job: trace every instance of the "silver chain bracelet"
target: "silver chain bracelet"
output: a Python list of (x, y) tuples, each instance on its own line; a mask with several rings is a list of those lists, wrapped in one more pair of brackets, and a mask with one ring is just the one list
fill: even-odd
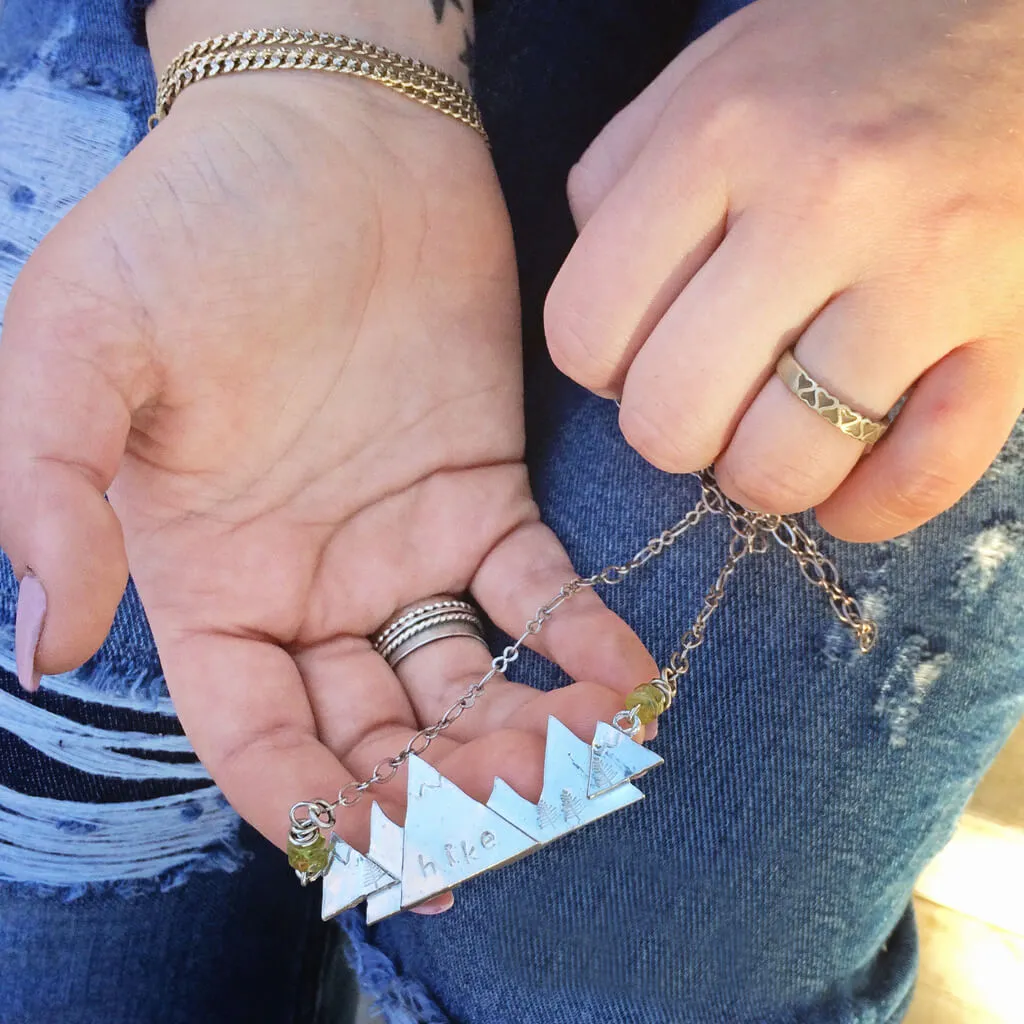
[[(334, 801), (302, 801), (290, 809), (289, 859), (303, 884), (325, 875), (324, 919), (366, 898), (373, 921), (420, 903), (484, 871), (496, 867), (643, 796), (630, 782), (663, 761), (633, 740), (641, 727), (669, 709), (690, 666), (690, 655), (704, 643), (710, 621), (725, 596), (727, 583), (745, 556), (767, 552), (770, 538), (793, 555), (808, 582), (824, 591), (836, 618), (855, 633), (861, 653), (871, 651), (877, 639), (877, 624), (865, 617), (857, 600), (843, 589), (837, 568), (792, 516), (755, 513), (732, 501), (722, 491), (710, 469), (697, 473), (702, 493), (696, 506), (674, 525), (651, 539), (625, 563), (609, 565), (596, 574), (572, 578), (526, 625), (520, 636), (493, 659), (487, 672), (441, 715), (437, 722), (415, 733), (400, 753), (379, 761), (368, 778), (342, 786)], [(507, 672), (527, 643), (568, 600), (585, 590), (618, 585), (668, 549), (709, 515), (724, 515), (732, 530), (727, 556), (696, 617), (656, 678), (634, 690), (611, 724), (599, 723), (592, 744), (577, 739), (554, 717), (549, 721), (547, 758), (572, 765), (564, 777), (548, 779), (548, 759), (541, 803), (532, 806), (499, 779), (486, 806), (474, 801), (420, 759), (432, 742), (474, 705), (492, 679)], [(371, 820), (371, 850), (365, 855), (333, 835), (328, 845), (323, 834), (334, 829), (337, 808), (354, 806), (371, 787), (389, 782), (409, 764), (409, 808), (404, 829), (389, 821), (375, 803)], [(439, 817), (474, 836), (467, 859), (478, 861), (486, 848), (485, 863), (462, 864), (446, 835), (434, 835)]]

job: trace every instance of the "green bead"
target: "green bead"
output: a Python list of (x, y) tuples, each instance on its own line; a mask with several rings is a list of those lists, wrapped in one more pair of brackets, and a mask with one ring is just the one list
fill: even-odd
[(297, 872), (311, 877), (315, 877), (325, 872), (329, 861), (329, 851), (324, 837), (321, 833), (310, 846), (299, 846), (289, 840), (287, 851), (289, 865)]
[(636, 709), (640, 720), (642, 724), (648, 724), (654, 721), (666, 710), (668, 702), (663, 692), (657, 687), (649, 683), (638, 687), (626, 698), (625, 705), (626, 710)]

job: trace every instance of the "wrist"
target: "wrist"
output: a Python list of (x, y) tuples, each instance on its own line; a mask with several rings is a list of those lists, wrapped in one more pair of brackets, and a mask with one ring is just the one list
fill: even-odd
[[(462, 56), (466, 50), (466, 36), (472, 32), (472, 0), (458, 0), (463, 10), (456, 9), (455, 0), (381, 0), (377, 4), (360, 0), (176, 0), (156, 0), (147, 13), (147, 30), (151, 53), (158, 75), (185, 48), (195, 41), (248, 28), (288, 27), (345, 34), (384, 46), (447, 71), (465, 84), (468, 80), (469, 70)], [(434, 12), (440, 7), (440, 21)]]

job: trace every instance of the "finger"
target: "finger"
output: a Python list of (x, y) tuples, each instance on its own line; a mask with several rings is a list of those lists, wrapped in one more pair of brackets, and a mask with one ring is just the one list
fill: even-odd
[[(359, 743), (366, 743), (371, 753), (385, 743), (390, 757), (396, 731), (409, 735), (420, 727), (405, 690), (390, 668), (366, 639), (344, 636), (295, 652), (294, 657), (305, 686), (305, 693), (312, 711), (318, 738), (342, 761)], [(364, 766), (347, 765), (355, 772)]]
[[(407, 657), (396, 669), (422, 726), (435, 723), (489, 671), (490, 659), (484, 646), (463, 640), (445, 640), (424, 647)], [(443, 733), (444, 737), (464, 745), (510, 726), (532, 730), (543, 736), (546, 731), (547, 713), (536, 712), (538, 698), (552, 696), (526, 685), (508, 681), (502, 675), (492, 678), (466, 709), (457, 712), (452, 725)], [(609, 721), (623, 706), (622, 686), (609, 686), (591, 682), (570, 684), (551, 693), (560, 695), (551, 706), (561, 710), (564, 701), (567, 713), (563, 723), (583, 735), (589, 729), (592, 734), (596, 720)], [(647, 728), (646, 739), (656, 736), (656, 724)], [(456, 645), (464, 645), (465, 660), (456, 654)], [(457, 664), (459, 671), (451, 671)]]
[[(715, 462), (720, 484), (730, 497), (755, 510), (776, 513), (795, 513), (819, 504), (835, 490), (865, 453), (865, 446), (839, 429), (796, 397), (774, 371), (774, 352), (768, 379), (746, 411), (725, 453)], [(883, 420), (900, 396), (910, 387), (920, 370), (909, 346), (901, 345), (894, 321), (881, 316), (871, 296), (848, 290), (830, 303), (806, 330), (795, 347), (794, 356), (816, 382), (853, 409), (874, 420)]]
[[(583, 684), (550, 693), (538, 694), (518, 715), (515, 724), (482, 737), (469, 744), (459, 745), (449, 754), (435, 763), (435, 767), (447, 778), (472, 798), (484, 804), (490, 799), (496, 779), (500, 778), (527, 801), (536, 802), (540, 799), (546, 766), (546, 740), (549, 716), (554, 715), (587, 743), (592, 742), (596, 720), (614, 713), (608, 709), (618, 703), (616, 696), (604, 688)], [(436, 907), (428, 904), (421, 908), (424, 913), (441, 913), (451, 905), (446, 901)]]
[(395, 669), (419, 721), (431, 725), (447, 714), (454, 719), (444, 735), (460, 743), (466, 743), (489, 731), (500, 727), (516, 710), (536, 696), (537, 691), (497, 675), (487, 683), (485, 692), (466, 710), (455, 709), (456, 703), (466, 696), (470, 688), (481, 681), (490, 670), (492, 659), (488, 648), (475, 640), (456, 637), (426, 645), (404, 658)]
[(1009, 345), (981, 341), (955, 349), (921, 378), (885, 437), (855, 469), (836, 492), (816, 510), (820, 524), (841, 539), (864, 542), (889, 539), (914, 528), (953, 505), (983, 474), (1007, 439), (1024, 405), (1024, 372), (1012, 370), (1016, 363)]
[(615, 116), (596, 138), (570, 172), (567, 189), (571, 208), (578, 229), (582, 230), (609, 193), (634, 164), (638, 155), (651, 139), (666, 108), (688, 77), (736, 36), (742, 26), (741, 20), (730, 17), (690, 44), (638, 97)]
[[(299, 653), (295, 659), (303, 677), (320, 739), (358, 781), (370, 780), (378, 770), (387, 772), (387, 761), (403, 750), (423, 723), (416, 721), (399, 680), (365, 639), (344, 637)], [(392, 779), (392, 784), (374, 787), (361, 803), (365, 805), (360, 813), (350, 814), (348, 808), (339, 809), (334, 831), (349, 843), (366, 854), (369, 850), (367, 809), (375, 800), (392, 821), (401, 821), (404, 813), (404, 786)], [(458, 745), (451, 736), (438, 736), (421, 755), (431, 765), (451, 754)], [(411, 910), (426, 917), (443, 913), (455, 906), (452, 893), (444, 893)], [(389, 713), (381, 714), (383, 708), (391, 708)]]
[[(346, 769), (361, 778), (369, 778), (382, 761), (392, 758), (425, 726), (434, 724), (439, 717), (436, 707), (420, 711), (411, 691), (365, 639), (342, 637), (296, 654), (296, 661), (304, 681), (319, 738), (345, 765)], [(460, 741), (458, 730), (454, 728), (433, 740), (423, 759), (431, 763), (449, 754)], [(453, 641), (444, 641), (424, 648), (404, 660), (409, 661), (433, 648), (443, 648)], [(485, 664), (490, 662), (484, 645), (474, 644), (483, 653)], [(429, 678), (423, 689), (437, 688), (434, 679)]]
[[(386, 664), (372, 649), (366, 660), (334, 651), (334, 657), (300, 655), (306, 687), (318, 709), (316, 717), (326, 724), (320, 738), (335, 751), (347, 774), (360, 782), (370, 777), (378, 766), (390, 779), (367, 790), (367, 797), (378, 802), (393, 821), (403, 822), (407, 798), (405, 767), (391, 774), (383, 762), (397, 757), (421, 728), (438, 720), (435, 714), (414, 721), (411, 705), (392, 691), (400, 684)], [(457, 742), (453, 735), (456, 725), (415, 748), (421, 758), (441, 769), (441, 765), (455, 766), (452, 780), (476, 798), (486, 801), (498, 773), (528, 790), (539, 780), (543, 762), (544, 729), (539, 724), (539, 714), (522, 718), (513, 729), (506, 724), (510, 716), (490, 702), (490, 691), (484, 692), (477, 706), (467, 711), (460, 722), (470, 723), (472, 743)], [(361, 849), (368, 840), (368, 810), (361, 805), (339, 812), (338, 834)], [(577, 702), (589, 704), (591, 717), (622, 703), (601, 687), (591, 687), (599, 696), (585, 690)], [(525, 686), (517, 687), (531, 701), (543, 695)]]
[(626, 440), (648, 461), (667, 472), (691, 472), (707, 466), (725, 449), (742, 415), (771, 374), (778, 355), (786, 349), (832, 293), (844, 273), (841, 259), (808, 261), (800, 246), (786, 244), (779, 225), (764, 215), (739, 218), (720, 247), (679, 296), (654, 330), (630, 367), (623, 391), (619, 423)]
[(439, 770), (475, 799), (485, 803), (492, 792), (495, 778), (500, 777), (525, 799), (536, 802), (543, 786), (545, 753), (549, 718), (554, 716), (588, 745), (593, 741), (597, 721), (609, 722), (622, 705), (621, 697), (607, 688), (594, 684), (578, 683), (545, 693), (533, 692), (533, 696), (501, 727), (485, 732), (471, 742), (460, 745), (434, 764)]
[[(532, 498), (526, 467), (517, 458), (515, 462), (435, 471), (416, 484), (347, 520), (344, 544), (329, 545), (323, 556), (319, 576), (325, 580), (342, 580), (349, 574), (352, 551), (372, 551), (375, 572), (360, 584), (359, 601), (354, 603), (349, 588), (329, 583), (313, 599), (305, 635), (316, 639), (334, 632), (338, 622), (345, 622), (347, 632), (370, 637), (399, 609), (436, 594), (461, 594), (495, 541), (518, 528), (519, 523), (537, 520), (539, 512)], [(387, 534), (391, 542), (383, 547), (378, 538)]]
[[(287, 842), (290, 808), (297, 802), (318, 799), (333, 800), (340, 788), (353, 780), (353, 775), (317, 736), (317, 725), (301, 676), (293, 659), (276, 644), (222, 634), (192, 634), (177, 636), (159, 619), (152, 623), (175, 708), (196, 752), (235, 810), (273, 843), (284, 849)], [(345, 816), (345, 839), (365, 850), (369, 835), (369, 809), (363, 801)]]
[[(721, 91), (710, 70), (723, 62), (707, 60), (721, 51), (744, 29), (748, 16), (741, 11), (692, 44), (595, 142), (570, 177), (570, 199), (581, 234), (550, 290), (545, 309), (545, 324), (551, 355), (558, 368), (582, 385), (606, 396), (617, 396), (630, 361), (678, 294), (719, 245), (729, 221), (729, 194), (713, 108), (706, 99)], [(672, 116), (672, 132), (656, 132), (660, 119)]]
[[(221, 635), (190, 638), (181, 648), (171, 647), (169, 678), (179, 680), (173, 687), (174, 703), (198, 753), (237, 811), (282, 848), (287, 840), (289, 807), (301, 800), (332, 799), (338, 788), (353, 780), (350, 764), (367, 764), (378, 756), (372, 732), (365, 734), (347, 754), (344, 766), (314, 735), (315, 724), (297, 668), (286, 653), (274, 645)], [(485, 803), (499, 775), (527, 799), (537, 800), (542, 785), (547, 717), (553, 713), (589, 743), (597, 720), (613, 715), (619, 703), (617, 695), (601, 687), (582, 684), (538, 696), (513, 724), (463, 746), (435, 740), (426, 754), (438, 769), (473, 798)], [(395, 821), (404, 822), (407, 769), (403, 766), (390, 782), (369, 789), (366, 799), (338, 811), (336, 831), (358, 849), (368, 850), (370, 805), (376, 799)], [(185, 667), (197, 674), (189, 685), (181, 686)], [(397, 755), (412, 733), (395, 736)]]
[[(549, 716), (554, 715), (588, 744), (592, 741), (597, 720), (609, 721), (622, 706), (621, 697), (608, 689), (594, 684), (578, 684), (549, 693), (538, 693), (525, 687), (516, 687), (530, 698), (502, 727), (492, 725), (498, 709), (489, 701), (490, 693), (482, 695), (481, 704), (466, 713), (476, 724), (477, 739), (465, 744), (451, 742), (447, 733), (435, 738), (420, 755), (471, 797), (485, 804), (489, 798), (499, 776), (524, 798), (533, 801), (539, 800), (544, 779), (546, 742)], [(402, 768), (390, 782), (373, 788), (366, 796), (383, 803), (393, 821), (404, 822), (407, 797), (407, 768)], [(381, 750), (362, 750), (370, 741), (368, 737), (345, 755), (347, 767), (361, 764), (366, 766), (380, 758)], [(451, 897), (440, 897), (418, 909), (422, 914), (442, 913), (453, 905)], [(409, 740), (406, 735), (396, 735), (390, 756), (398, 754)], [(339, 832), (350, 831), (346, 820), (348, 808), (339, 811)], [(369, 767), (363, 767), (356, 774), (366, 774)]]
[(23, 685), (35, 686), (34, 672), (58, 673), (75, 668), (93, 654), (105, 638), (127, 581), (128, 567), (120, 525), (104, 495), (118, 469), (130, 426), (133, 403), (145, 399), (139, 383), (144, 370), (134, 347), (137, 339), (120, 334), (116, 316), (92, 294), (82, 295), (66, 284), (40, 277), (30, 265), (13, 290), (7, 309), (0, 359), (0, 544), (10, 557), (19, 576), (34, 576), (24, 593), (18, 631)]
[[(489, 687), (453, 726), (416, 748), (418, 755), (438, 768), (455, 765), (452, 780), (476, 798), (486, 802), (496, 775), (502, 775), (525, 795), (536, 785), (538, 794), (548, 714), (565, 709), (568, 726), (592, 735), (597, 718), (613, 715), (621, 706), (621, 697), (596, 684), (581, 684), (558, 691), (559, 699), (538, 704), (539, 698), (554, 697), (520, 685), (514, 687), (525, 699), (512, 713), (492, 701)], [(369, 661), (301, 657), (307, 690), (314, 694), (322, 720), (332, 720), (331, 731), (320, 736), (333, 746), (346, 771), (359, 781), (369, 778), (379, 765), (388, 774), (381, 762), (399, 756), (422, 726), (436, 722), (436, 713), (411, 722), (409, 705), (393, 699), (388, 705), (385, 675), (392, 675), (384, 660), (371, 651), (381, 668), (375, 669)], [(367, 791), (397, 823), (403, 821), (407, 797), (405, 768), (401, 768), (387, 781)], [(367, 838), (368, 819), (362, 814), (349, 816), (346, 808), (345, 821), (338, 820), (346, 839), (357, 844)], [(469, 742), (457, 742), (453, 734), (464, 722)], [(363, 699), (378, 686), (386, 686), (376, 700)], [(406, 660), (429, 650), (425, 647)], [(530, 712), (525, 705), (538, 705)], [(343, 701), (331, 696), (343, 694)]]
[[(702, 158), (697, 145), (691, 144), (685, 131), (673, 134), (672, 140), (644, 150), (591, 216), (550, 289), (545, 306), (545, 326), (551, 358), (562, 371), (583, 386), (602, 394), (617, 394), (634, 355), (682, 289), (718, 246), (725, 232), (728, 207), (726, 181), (718, 165)], [(657, 216), (652, 216), (652, 197), (657, 197)]]
[(435, 916), (444, 913), (453, 908), (455, 901), (454, 895), (449, 891), (442, 894), (414, 907), (410, 908), (410, 912), (416, 914), (423, 916)]
[[(622, 695), (658, 674), (657, 666), (646, 647), (624, 620), (611, 611), (592, 590), (584, 590), (561, 605), (526, 644), (561, 667), (571, 678), (599, 683)], [(567, 553), (552, 531), (541, 523), (529, 523), (512, 532), (486, 556), (472, 582), (470, 591), (493, 622), (510, 635), (518, 637), (540, 608), (557, 596), (562, 586), (577, 576)]]
[[(279, 647), (236, 637), (210, 636), (192, 639), (164, 658), (169, 677), (181, 681), (172, 690), (177, 711), (199, 755), (235, 809), (280, 848), (287, 843), (289, 809), (300, 800), (333, 799), (344, 785), (369, 780), (380, 763), (400, 753), (418, 729), (396, 679), (365, 641), (348, 637), (304, 654), (309, 676), (304, 681), (296, 663)], [(333, 831), (357, 850), (369, 851), (371, 806), (375, 800), (392, 820), (403, 821), (405, 802), (404, 782), (372, 788), (358, 804), (338, 809)], [(443, 913), (455, 904), (450, 894), (441, 894), (415, 910), (425, 915)], [(451, 753), (457, 745), (444, 737), (436, 739), (424, 756), (431, 762)], [(210, 688), (202, 675), (183, 675), (187, 672), (222, 672), (220, 685)]]
[[(525, 731), (542, 736), (546, 735), (548, 718), (553, 716), (588, 744), (592, 742), (597, 722), (611, 722), (616, 713), (623, 709), (622, 695), (606, 686), (582, 682), (572, 684), (544, 693), (534, 693), (534, 699), (526, 703), (507, 720), (506, 727)], [(639, 742), (653, 738), (655, 722), (643, 727), (634, 739)]]

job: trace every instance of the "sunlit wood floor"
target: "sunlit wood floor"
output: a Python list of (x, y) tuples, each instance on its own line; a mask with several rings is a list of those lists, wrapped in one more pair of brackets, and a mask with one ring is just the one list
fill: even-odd
[(918, 898), (917, 908), (921, 939), (921, 972), (913, 1005), (906, 1024), (1022, 1024), (1024, 1020), (1024, 936), (995, 928), (977, 919)]
[(908, 1024), (1024, 1024), (1024, 724), (1015, 733), (978, 790), (952, 842), (931, 865), (918, 883), (918, 914), (921, 937), (921, 975)]

